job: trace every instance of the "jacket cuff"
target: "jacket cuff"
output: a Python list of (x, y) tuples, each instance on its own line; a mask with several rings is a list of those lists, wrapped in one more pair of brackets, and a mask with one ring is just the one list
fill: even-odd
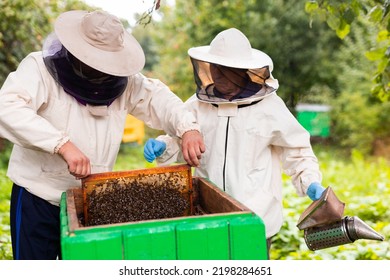
[(183, 138), (182, 137), (186, 132), (194, 130), (195, 131), (201, 132), (200, 127), (200, 125), (198, 123), (194, 122), (189, 125), (187, 124), (179, 126), (177, 130), (177, 135), (179, 138)]
[(310, 184), (314, 182), (318, 182), (321, 183), (322, 179), (320, 175), (317, 176), (313, 175), (309, 175), (300, 179), (300, 191), (299, 195), (302, 196), (306, 195), (307, 193), (308, 188)]
[(54, 154), (58, 154), (59, 151), (62, 146), (67, 143), (70, 139), (68, 136), (66, 136), (62, 138), (54, 149)]

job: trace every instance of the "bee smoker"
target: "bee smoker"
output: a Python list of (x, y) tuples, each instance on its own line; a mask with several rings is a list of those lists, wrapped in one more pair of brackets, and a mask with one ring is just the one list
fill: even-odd
[(351, 243), (359, 239), (366, 239), (382, 241), (385, 238), (370, 227), (359, 218), (355, 216), (353, 217), (346, 216), (342, 219), (333, 223), (317, 227), (311, 227), (304, 230), (304, 235), (305, 241), (307, 245), (310, 250), (317, 250), (341, 245)]
[(355, 216), (354, 217), (346, 216), (342, 218), (345, 204), (337, 199), (333, 191), (329, 186), (319, 200), (313, 202), (304, 212), (301, 216), (297, 225), (300, 230), (304, 230), (304, 238), (307, 245), (310, 250), (318, 250), (341, 245), (351, 243), (359, 239), (366, 239), (382, 241), (385, 238), (374, 230), (359, 218)]

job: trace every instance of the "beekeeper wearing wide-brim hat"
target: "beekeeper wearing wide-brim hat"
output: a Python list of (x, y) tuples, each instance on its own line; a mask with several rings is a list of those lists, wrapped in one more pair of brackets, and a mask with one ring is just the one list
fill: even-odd
[(54, 30), (59, 40), (67, 50), (84, 63), (93, 68), (102, 72), (116, 76), (130, 76), (140, 72), (144, 66), (145, 62), (145, 58), (143, 50), (137, 40), (129, 33), (124, 30), (121, 21), (117, 17), (110, 15), (103, 11), (98, 11), (91, 13), (84, 11), (72, 11), (61, 14), (55, 22)]
[[(309, 134), (290, 112), (281, 98), (277, 96), (278, 81), (272, 77), (273, 64), (271, 58), (263, 52), (252, 48), (246, 36), (239, 30), (232, 28), (220, 32), (208, 46), (190, 48), (188, 52), (194, 68), (194, 76), (197, 87), (196, 92), (185, 104), (196, 117), (205, 140), (206, 150), (202, 157), (200, 166), (195, 171), (195, 176), (208, 178), (223, 190), (255, 212), (265, 223), (266, 236), (258, 236), (259, 240), (269, 239), (279, 231), (283, 222), (282, 207), (282, 171), (290, 176), (298, 194), (302, 196), (307, 195), (314, 200), (318, 199), (324, 189), (321, 185), (322, 177), (316, 157), (312, 151)], [(158, 151), (157, 163), (168, 164), (180, 159), (180, 151), (178, 143), (175, 138), (165, 135), (149, 141), (145, 146), (146, 158), (153, 159), (148, 146), (165, 143), (166, 149)], [(254, 246), (258, 240), (253, 240)]]
[(109, 104), (124, 92), (127, 82), (127, 77), (139, 73), (145, 65), (145, 57), (141, 46), (131, 34), (125, 31), (121, 22), (118, 18), (103, 11), (97, 11), (92, 13), (84, 11), (69, 11), (60, 15), (55, 22), (54, 31), (46, 40), (43, 49), (43, 53), (45, 64), (52, 75), (65, 89), (71, 95), (81, 102), (96, 105), (105, 105)]
[(55, 22), (54, 31), (44, 42), (43, 51), (31, 53), (20, 63), (16, 71), (10, 73), (0, 91), (0, 136), (15, 144), (9, 162), (7, 174), (14, 184), (11, 197), (11, 233), (14, 259), (55, 259), (60, 256), (59, 205), (62, 194), (69, 189), (82, 185), (80, 179), (92, 173), (107, 172), (112, 170), (120, 147), (126, 118), (129, 113), (142, 121), (151, 128), (162, 130), (181, 139), (183, 149), (189, 164), (195, 166), (204, 150), (202, 138), (195, 118), (185, 107), (182, 101), (160, 81), (147, 78), (140, 73), (145, 63), (145, 58), (141, 47), (131, 34), (126, 31), (118, 18), (103, 11), (69, 11), (60, 15)]
[[(190, 48), (188, 52), (192, 62), (194, 69), (195, 80), (197, 84), (197, 90), (198, 98), (205, 101), (226, 103), (226, 99), (215, 96), (214, 80), (210, 71), (210, 66), (215, 65), (228, 67), (221, 73), (226, 77), (230, 68), (246, 70), (246, 75), (248, 80), (245, 86), (252, 86), (252, 88), (241, 88), (244, 92), (234, 98), (235, 102), (248, 102), (248, 100), (244, 101), (241, 99), (247, 99), (248, 95), (252, 96), (251, 100), (256, 100), (274, 91), (278, 88), (278, 81), (272, 77), (273, 63), (271, 58), (265, 53), (259, 50), (252, 48), (250, 42), (242, 32), (235, 28), (231, 28), (220, 33), (213, 39), (210, 45)], [(234, 80), (234, 74), (230, 79)]]

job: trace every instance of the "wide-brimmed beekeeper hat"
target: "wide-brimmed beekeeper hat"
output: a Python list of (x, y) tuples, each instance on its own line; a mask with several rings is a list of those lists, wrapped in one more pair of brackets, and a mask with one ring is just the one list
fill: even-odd
[(125, 30), (120, 20), (116, 17), (104, 11), (95, 11), (91, 12), (75, 10), (66, 12), (62, 14), (57, 18), (54, 28), (56, 35), (64, 47), (73, 55), (78, 59), (89, 66), (101, 72), (116, 76), (130, 76), (139, 72), (143, 69), (145, 62), (145, 57), (142, 48), (135, 38)]
[(189, 56), (195, 59), (207, 62), (235, 68), (248, 69), (253, 69), (260, 68), (268, 66), (271, 73), (273, 69), (273, 63), (271, 58), (265, 53), (259, 50), (252, 48), (250, 43), (246, 36), (242, 32), (235, 28), (230, 28), (219, 33), (208, 46), (202, 46), (190, 48), (188, 51)]
[[(235, 28), (231, 28), (221, 32), (211, 41), (210, 45), (190, 48), (188, 51), (193, 66), (195, 82), (197, 86), (196, 93), (199, 100), (207, 102), (219, 103), (228, 102), (235, 100), (239, 102), (251, 99), (262, 98), (278, 89), (278, 81), (272, 76), (273, 64), (272, 59), (265, 53), (259, 50), (252, 48), (248, 39), (242, 32)], [(221, 75), (232, 84), (241, 89), (241, 92), (226, 101), (226, 97), (222, 96), (214, 79)], [(215, 68), (219, 69), (219, 74), (215, 78), (210, 70)], [(237, 81), (244, 78), (243, 73), (245, 72), (246, 83)], [(245, 71), (237, 71), (231, 68)]]

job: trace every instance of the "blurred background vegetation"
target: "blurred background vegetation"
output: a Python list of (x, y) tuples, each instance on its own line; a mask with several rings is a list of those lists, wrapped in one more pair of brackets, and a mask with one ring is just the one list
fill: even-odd
[[(206, 0), (176, 0), (172, 6), (162, 0), (159, 8), (136, 15), (138, 22), (133, 26), (124, 20), (124, 24), (143, 46), (146, 56), (145, 75), (160, 79), (171, 87), (174, 92), (185, 101), (194, 93), (195, 86), (187, 50), (192, 46), (208, 45), (219, 32), (230, 27), (236, 27), (246, 34), (254, 48), (264, 51), (272, 57), (274, 64), (273, 76), (279, 80), (280, 86), (278, 92), (292, 112), (296, 114), (296, 105), (302, 103), (330, 105), (330, 136), (325, 139), (313, 139), (313, 143), (320, 161), (325, 183), (333, 186), (337, 194), (347, 203), (346, 214), (359, 216), (389, 239), (390, 235), (389, 221), (390, 217), (389, 197), (390, 191), (390, 142), (389, 61), (390, 53), (389, 18), (390, 0), (337, 1), (238, 0), (234, 1)], [(69, 0), (0, 0), (0, 86), (8, 75), (29, 52), (40, 50), (44, 39), (51, 32), (54, 20), (61, 12), (73, 9), (95, 9), (81, 1)], [(285, 177), (285, 211), (286, 221), (281, 232), (275, 239), (271, 258), (279, 259), (390, 259), (389, 241), (382, 242), (358, 241), (354, 244), (313, 252), (308, 251), (295, 223), (309, 202), (307, 198), (297, 198), (289, 179)], [(10, 183), (5, 174), (12, 145), (5, 140), (0, 138), (0, 259), (11, 258), (9, 231), (9, 209)], [(132, 145), (124, 144), (115, 167), (119, 170), (147, 167), (142, 155), (142, 145)], [(145, 138), (154, 137), (161, 132), (146, 128)], [(149, 13), (158, 13), (159, 21), (151, 19)]]

